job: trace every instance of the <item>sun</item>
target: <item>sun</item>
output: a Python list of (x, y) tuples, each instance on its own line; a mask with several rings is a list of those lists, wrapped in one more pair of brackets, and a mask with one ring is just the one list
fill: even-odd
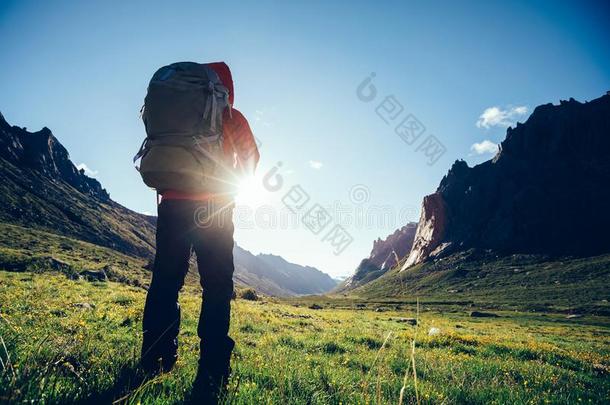
[(266, 200), (268, 192), (263, 186), (262, 179), (257, 176), (249, 176), (241, 180), (238, 184), (238, 191), (236, 197), (236, 203), (241, 205), (254, 206), (261, 206)]

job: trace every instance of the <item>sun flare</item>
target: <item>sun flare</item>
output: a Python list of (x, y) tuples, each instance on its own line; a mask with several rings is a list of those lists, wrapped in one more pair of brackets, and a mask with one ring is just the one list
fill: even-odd
[(266, 200), (268, 192), (263, 186), (262, 179), (257, 176), (249, 176), (246, 178), (241, 180), (238, 184), (238, 192), (236, 196), (236, 203), (241, 205), (254, 206), (262, 205)]

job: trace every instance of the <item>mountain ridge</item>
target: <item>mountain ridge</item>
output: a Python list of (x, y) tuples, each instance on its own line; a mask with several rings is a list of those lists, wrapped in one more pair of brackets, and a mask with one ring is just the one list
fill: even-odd
[(321, 294), (329, 291), (336, 286), (335, 281), (327, 274), (311, 266), (303, 266), (289, 262), (280, 256), (268, 254), (260, 254), (256, 255), (236, 245), (234, 250), (236, 279), (246, 284), (252, 284), (254, 280), (258, 280), (258, 291), (268, 295), (283, 296), (293, 296), (315, 294)]
[(583, 104), (573, 99), (561, 101), (559, 105), (547, 104), (537, 107), (526, 122), (509, 129), (498, 153), (492, 159), (471, 168), (463, 161), (457, 160), (441, 181), (435, 193), (424, 197), (419, 222), (411, 251), (399, 264), (379, 277), (348, 292), (355, 296), (379, 299), (410, 296), (449, 301), (471, 299), (490, 301), (502, 299), (504, 304), (525, 304), (586, 306), (600, 313), (608, 313), (607, 299), (610, 265), (610, 210), (607, 204), (610, 196), (610, 93)]
[(141, 258), (151, 258), (154, 251), (154, 237), (156, 218), (137, 213), (113, 201), (98, 181), (87, 176), (72, 163), (66, 150), (47, 127), (34, 133), (8, 124), (0, 114), (0, 204), (0, 221), (17, 224), (22, 226), (42, 228), (51, 232), (76, 238)]
[[(602, 254), (610, 250), (607, 230), (610, 226), (610, 211), (607, 206), (610, 195), (607, 185), (610, 181), (610, 94), (582, 104), (572, 98), (557, 105), (547, 104), (536, 107), (526, 122), (507, 129), (506, 136), (494, 158), (471, 168), (463, 161), (457, 160), (441, 181), (435, 193), (425, 197), (413, 249), (404, 265), (403, 269), (431, 258), (470, 248), (492, 249), (501, 253), (532, 253), (581, 256)], [(586, 217), (595, 212), (595, 219)]]

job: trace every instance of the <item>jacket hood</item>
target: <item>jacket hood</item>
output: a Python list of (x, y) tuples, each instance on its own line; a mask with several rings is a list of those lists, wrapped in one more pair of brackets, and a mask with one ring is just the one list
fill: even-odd
[(206, 64), (217, 73), (223, 85), (228, 89), (229, 93), (229, 102), (233, 107), (234, 101), (234, 86), (231, 72), (228, 66), (225, 62), (215, 62)]

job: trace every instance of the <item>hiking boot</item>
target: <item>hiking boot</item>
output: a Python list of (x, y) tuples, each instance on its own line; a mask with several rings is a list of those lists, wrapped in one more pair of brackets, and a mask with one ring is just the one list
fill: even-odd
[(191, 401), (193, 404), (214, 405), (219, 404), (226, 395), (230, 372), (230, 368), (222, 372), (212, 372), (205, 367), (199, 366), (196, 378), (195, 378), (191, 395)]
[(162, 373), (170, 372), (173, 368), (178, 358), (177, 354), (175, 350), (169, 350), (163, 355), (156, 353), (147, 353), (143, 355), (140, 361), (141, 367), (146, 374), (153, 376)]
[(153, 361), (141, 361), (140, 366), (144, 373), (149, 376), (153, 377), (159, 374), (164, 373), (170, 372), (173, 368), (177, 360), (177, 356), (171, 358), (167, 360), (164, 358), (159, 358)]
[(141, 352), (141, 358), (140, 362), (142, 368), (147, 374), (154, 375), (164, 372), (168, 372), (172, 370), (177, 360), (178, 355), (177, 354), (178, 344), (177, 339), (161, 340), (153, 341), (154, 337), (149, 334), (145, 333), (143, 340)]

